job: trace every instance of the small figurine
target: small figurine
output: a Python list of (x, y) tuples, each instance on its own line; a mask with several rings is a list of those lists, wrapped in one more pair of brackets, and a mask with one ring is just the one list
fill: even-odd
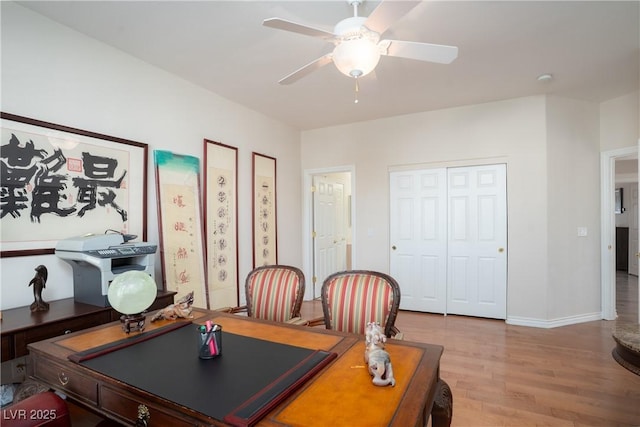
[(151, 322), (161, 319), (172, 320), (179, 318), (188, 318), (192, 317), (192, 305), (194, 300), (192, 291), (180, 299), (175, 303), (169, 305), (163, 309), (159, 311), (151, 318)]
[(390, 384), (395, 387), (395, 381), (389, 354), (385, 349), (385, 343), (387, 338), (384, 334), (383, 330), (379, 323), (368, 322), (365, 331), (366, 338), (364, 359), (368, 366), (369, 373), (373, 376), (373, 384), (379, 386), (385, 386)]
[(30, 306), (31, 312), (45, 311), (49, 310), (49, 304), (45, 302), (42, 298), (42, 292), (46, 285), (48, 274), (47, 268), (43, 265), (40, 265), (35, 268), (36, 273), (33, 279), (29, 282), (29, 286), (33, 285), (34, 302)]

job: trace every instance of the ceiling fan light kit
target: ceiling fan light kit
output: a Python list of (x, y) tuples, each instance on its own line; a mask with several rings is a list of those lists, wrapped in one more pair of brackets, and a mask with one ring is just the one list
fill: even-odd
[(375, 69), (380, 59), (380, 53), (377, 45), (373, 43), (370, 40), (363, 38), (348, 40), (341, 43), (336, 46), (333, 52), (333, 61), (338, 70), (347, 76), (355, 78), (365, 76)]
[(334, 28), (333, 33), (306, 25), (294, 23), (280, 18), (270, 18), (263, 21), (264, 26), (332, 41), (335, 45), (333, 52), (315, 60), (295, 71), (278, 82), (282, 84), (290, 84), (331, 62), (346, 76), (357, 79), (372, 72), (378, 64), (381, 55), (399, 57), (429, 62), (448, 64), (456, 58), (458, 53), (458, 47), (417, 42), (390, 40), (380, 40), (380, 36), (398, 19), (405, 15), (422, 1), (417, 0), (409, 1), (382, 1), (368, 17), (359, 17), (356, 10), (363, 0), (346, 0), (354, 8), (354, 16), (340, 21)]

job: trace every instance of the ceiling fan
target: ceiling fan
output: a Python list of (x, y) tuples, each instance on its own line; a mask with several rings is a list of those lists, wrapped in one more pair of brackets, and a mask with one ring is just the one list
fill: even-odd
[(417, 0), (407, 1), (382, 1), (368, 17), (358, 17), (358, 7), (364, 0), (346, 0), (353, 7), (354, 15), (339, 22), (331, 32), (279, 18), (270, 18), (263, 21), (264, 26), (324, 39), (335, 44), (333, 51), (307, 64), (278, 81), (282, 84), (291, 84), (320, 68), (332, 62), (345, 75), (357, 79), (373, 71), (377, 65), (381, 55), (392, 56), (445, 64), (451, 63), (458, 55), (458, 47), (409, 41), (389, 40), (380, 40), (380, 36), (397, 20), (405, 15), (422, 1)]

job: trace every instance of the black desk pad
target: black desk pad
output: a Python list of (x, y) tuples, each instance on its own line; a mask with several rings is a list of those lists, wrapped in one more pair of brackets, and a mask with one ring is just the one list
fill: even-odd
[(199, 334), (197, 325), (188, 325), (126, 347), (116, 346), (114, 351), (78, 362), (86, 367), (221, 421), (236, 425), (252, 425), (336, 357), (335, 353), (308, 349), (222, 332), (222, 354), (216, 358), (205, 360), (198, 358)]

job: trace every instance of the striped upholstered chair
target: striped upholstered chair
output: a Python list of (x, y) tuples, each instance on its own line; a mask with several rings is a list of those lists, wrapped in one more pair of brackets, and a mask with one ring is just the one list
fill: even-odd
[(301, 270), (293, 266), (281, 265), (269, 265), (256, 268), (249, 273), (245, 282), (246, 305), (230, 309), (232, 313), (246, 312), (249, 317), (293, 324), (306, 325), (308, 322), (299, 316), (305, 289), (305, 278)]
[(395, 326), (395, 322), (398, 312), (400, 301), (400, 289), (398, 283), (391, 277), (383, 273), (365, 270), (352, 270), (335, 273), (329, 276), (324, 280), (321, 291), (321, 295), (325, 327), (332, 330), (336, 330), (364, 335), (366, 324), (370, 322), (378, 322), (382, 326), (387, 337), (401, 339), (402, 335)]

